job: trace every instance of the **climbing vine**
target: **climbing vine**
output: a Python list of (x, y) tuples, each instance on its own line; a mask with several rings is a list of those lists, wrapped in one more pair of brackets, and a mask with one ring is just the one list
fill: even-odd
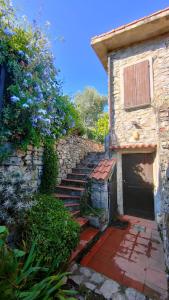
[(5, 142), (10, 141), (17, 146), (25, 148), (30, 144), (37, 146), (47, 138), (56, 139), (67, 133), (70, 128), (76, 127), (76, 123), (77, 119), (75, 110), (73, 106), (60, 92), (61, 88), (57, 78), (58, 73), (54, 65), (54, 58), (50, 50), (49, 42), (47, 38), (37, 25), (30, 25), (24, 18), (22, 21), (18, 20), (10, 0), (0, 0), (0, 65), (3, 69), (5, 73), (5, 86), (3, 95), (3, 99), (0, 99), (2, 106), (0, 114), (0, 144), (4, 145)]

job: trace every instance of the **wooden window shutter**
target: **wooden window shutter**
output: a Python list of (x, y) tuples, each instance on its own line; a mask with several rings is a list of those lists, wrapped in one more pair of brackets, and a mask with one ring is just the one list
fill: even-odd
[(124, 74), (123, 72), (124, 80), (124, 107), (127, 108), (132, 108), (136, 107), (143, 106), (150, 104), (151, 99), (150, 92), (150, 77), (149, 62), (150, 61), (146, 60), (130, 66), (124, 68)]

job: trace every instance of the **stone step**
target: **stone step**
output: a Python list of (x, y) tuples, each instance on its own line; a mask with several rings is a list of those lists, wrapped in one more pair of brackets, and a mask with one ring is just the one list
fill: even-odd
[(81, 232), (80, 237), (80, 241), (77, 247), (72, 253), (70, 260), (70, 262), (79, 260), (82, 256), (84, 252), (88, 251), (92, 246), (95, 241), (99, 235), (99, 230), (90, 226), (88, 226), (85, 230)]
[(76, 179), (71, 179), (67, 178), (69, 179), (63, 179), (61, 183), (63, 185), (72, 185), (72, 184), (74, 185), (72, 186), (83, 187), (86, 185), (87, 181)]
[(80, 210), (76, 211), (71, 212), (71, 216), (74, 218), (78, 218), (80, 214)]
[(80, 225), (81, 231), (85, 229), (83, 228), (86, 228), (89, 223), (89, 220), (87, 218), (83, 217), (78, 217), (74, 220)]
[(74, 196), (66, 194), (53, 194), (53, 196), (61, 201), (63, 201), (64, 204), (67, 204), (76, 203), (80, 205), (80, 196)]
[(77, 167), (72, 169), (72, 173), (80, 174), (78, 173), (82, 174), (80, 173), (86, 174), (87, 174), (87, 175), (91, 173), (92, 169), (90, 168), (79, 168)]
[(89, 177), (88, 176), (87, 174), (79, 173), (80, 174), (74, 173), (70, 173), (72, 174), (68, 174), (67, 178), (70, 179), (72, 179), (85, 180)]
[(58, 185), (57, 187), (56, 185), (56, 193), (61, 194), (59, 193), (64, 194), (65, 194), (73, 196), (82, 196), (82, 195), (85, 190), (85, 189), (81, 187), (71, 186), (62, 185)]
[(66, 200), (70, 200), (68, 199), (73, 200), (80, 200), (80, 196), (76, 196), (64, 194), (54, 193), (53, 196), (59, 199)]
[(65, 203), (64, 206), (70, 211), (79, 211), (80, 203)]
[(99, 163), (87, 163), (87, 164), (82, 162), (76, 165), (77, 168), (82, 168), (80, 169), (85, 168), (92, 169), (96, 167), (98, 164)]

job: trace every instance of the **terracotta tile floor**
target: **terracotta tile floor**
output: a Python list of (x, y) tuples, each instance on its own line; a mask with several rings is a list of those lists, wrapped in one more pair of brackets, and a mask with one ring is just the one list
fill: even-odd
[(132, 287), (138, 290), (146, 295), (155, 299), (168, 299), (167, 294), (167, 282), (163, 257), (164, 257), (160, 236), (155, 222), (135, 217), (127, 216), (123, 216), (123, 219), (129, 220), (130, 224), (128, 228), (124, 230), (117, 229), (112, 227), (109, 227), (90, 251), (81, 261), (81, 265), (94, 269), (96, 271), (101, 273), (125, 286)]

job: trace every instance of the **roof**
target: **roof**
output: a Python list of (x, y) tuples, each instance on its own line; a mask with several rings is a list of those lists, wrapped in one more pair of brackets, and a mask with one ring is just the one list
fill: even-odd
[(151, 148), (155, 149), (157, 146), (157, 144), (153, 143), (146, 144), (142, 143), (138, 143), (140, 144), (129, 144), (121, 145), (111, 146), (110, 149), (113, 150), (134, 149), (144, 149)]
[(119, 27), (110, 31), (94, 37), (91, 40), (91, 45), (94, 50), (102, 63), (105, 69), (107, 70), (107, 55), (113, 51), (142, 41), (150, 39), (163, 34), (169, 32), (169, 7), (164, 9), (156, 12), (150, 15), (134, 21), (125, 25)]
[(90, 178), (98, 180), (104, 180), (108, 179), (112, 171), (112, 170), (116, 163), (116, 159), (112, 158), (114, 159), (107, 159), (101, 160), (94, 170), (92, 172), (90, 175)]

